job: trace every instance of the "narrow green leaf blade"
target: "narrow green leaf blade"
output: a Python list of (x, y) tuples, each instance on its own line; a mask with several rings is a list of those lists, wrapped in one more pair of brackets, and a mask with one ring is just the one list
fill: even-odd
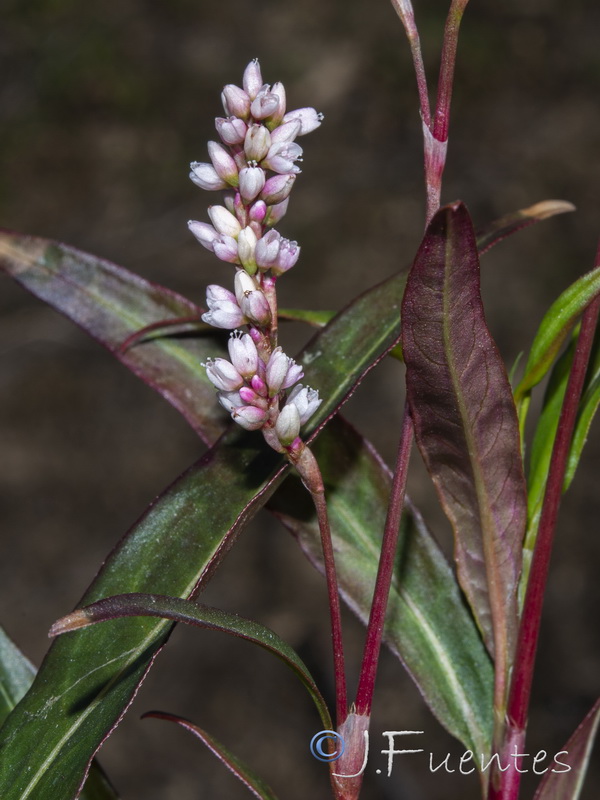
[(550, 770), (544, 776), (534, 796), (534, 800), (578, 800), (581, 791), (594, 742), (600, 720), (600, 698), (595, 704), (567, 743), (561, 754), (561, 763), (567, 764), (570, 769), (556, 767), (556, 771)]
[(35, 676), (36, 670), (29, 660), (25, 657), (4, 631), (0, 626), (0, 725), (27, 692)]
[(533, 342), (523, 376), (515, 391), (515, 398), (518, 404), (523, 400), (534, 386), (546, 375), (578, 318), (586, 308), (600, 293), (600, 266), (597, 266), (568, 287), (551, 306), (544, 317)]
[(174, 722), (189, 731), (203, 742), (206, 746), (248, 789), (256, 797), (260, 800), (278, 800), (270, 787), (239, 759), (235, 756), (221, 743), (198, 726), (183, 718), (163, 712), (148, 712), (141, 718), (156, 718)]
[(471, 221), (465, 206), (459, 203), (441, 209), (430, 223), (408, 279), (402, 310), (403, 347), (407, 371), (407, 390), (417, 442), (454, 531), (459, 580), (473, 610), (490, 651), (506, 669), (517, 634), (517, 591), (521, 565), (521, 549), (526, 523), (526, 490), (521, 461), (517, 415), (504, 365), (486, 326), (480, 292), (477, 248)]
[[(464, 603), (453, 573), (418, 513), (409, 505), (405, 510), (396, 569), (390, 593), (385, 634), (388, 645), (402, 661), (437, 719), (469, 749), (478, 754), (487, 754), (490, 748), (493, 670), (473, 619)], [(391, 484), (390, 473), (367, 442), (343, 420), (335, 418), (314, 442), (314, 451), (324, 475), (338, 576), (344, 599), (364, 623), (368, 620)], [(297, 538), (310, 560), (323, 572), (318, 523), (309, 500), (298, 479), (292, 475), (272, 499), (269, 506)]]
[(330, 311), (321, 311), (297, 309), (285, 309), (279, 308), (278, 313), (279, 319), (290, 321), (297, 321), (304, 322), (316, 328), (321, 328), (328, 324), (335, 315), (336, 312)]
[[(10, 639), (0, 626), (0, 725), (24, 696), (29, 689), (34, 679), (36, 672), (35, 668)], [(83, 789), (80, 795), (81, 800), (118, 800), (118, 796), (98, 763), (93, 761)]]
[(299, 678), (313, 699), (325, 727), (330, 728), (332, 723), (327, 707), (309, 671), (294, 649), (273, 631), (254, 621), (228, 612), (184, 599), (153, 594), (127, 593), (106, 598), (81, 608), (55, 622), (50, 631), (50, 636), (56, 636), (98, 623), (128, 617), (153, 617), (228, 633), (254, 643), (281, 659)]
[(573, 479), (586, 442), (591, 424), (600, 404), (600, 328), (596, 334), (594, 345), (590, 360), (590, 367), (587, 374), (571, 446), (565, 477), (564, 490), (568, 489)]
[(206, 443), (214, 442), (223, 430), (223, 415), (214, 398), (214, 388), (207, 379), (201, 364), (207, 357), (219, 355), (225, 340), (215, 338), (214, 330), (194, 337), (153, 338), (122, 352), (119, 347), (134, 333), (157, 322), (184, 317), (199, 317), (203, 311), (187, 299), (163, 287), (150, 283), (139, 276), (100, 258), (52, 241), (0, 231), (0, 270), (15, 279), (29, 291), (71, 319), (114, 354), (121, 362), (158, 392), (179, 411)]

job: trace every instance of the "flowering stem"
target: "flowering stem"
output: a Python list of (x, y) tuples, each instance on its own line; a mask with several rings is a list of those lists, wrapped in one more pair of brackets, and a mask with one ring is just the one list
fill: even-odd
[(345, 721), (348, 712), (344, 654), (341, 623), (341, 613), (337, 577), (332, 543), (324, 492), (311, 492), (319, 524), (325, 569), (329, 603), (334, 666), (336, 705), (336, 723), (338, 727)]
[(381, 553), (368, 626), (357, 693), (356, 706), (357, 714), (370, 715), (377, 669), (390, 587), (393, 575), (395, 558), (399, 536), (401, 517), (404, 501), (408, 464), (413, 438), (413, 427), (408, 406), (406, 403), (393, 481), (383, 538)]
[[(541, 514), (538, 535), (533, 554), (518, 639), (514, 669), (507, 709), (508, 736), (523, 741), (527, 720), (535, 658), (539, 634), (542, 609), (556, 522), (559, 508), (571, 441), (600, 309), (600, 298), (596, 298), (582, 315), (582, 322), (557, 430)], [(520, 776), (517, 770), (512, 768), (506, 773), (492, 774), (489, 800), (517, 800)], [(600, 265), (600, 246), (596, 261)]]
[(329, 602), (335, 681), (336, 709), (336, 722), (338, 729), (344, 722), (348, 714), (345, 662), (342, 633), (340, 601), (337, 576), (322, 475), (316, 459), (309, 447), (302, 445), (300, 449), (288, 448), (288, 457), (299, 473), (305, 486), (311, 495), (317, 515), (321, 539)]

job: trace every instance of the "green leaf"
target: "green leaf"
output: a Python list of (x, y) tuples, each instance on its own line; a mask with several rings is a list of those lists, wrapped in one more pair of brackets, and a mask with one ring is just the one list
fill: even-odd
[[(464, 603), (453, 572), (421, 518), (411, 505), (407, 505), (403, 519), (398, 557), (389, 599), (385, 634), (388, 645), (402, 661), (437, 719), (470, 750), (486, 755), (490, 749), (493, 670), (473, 619)], [(366, 441), (346, 423), (336, 417), (318, 437), (313, 448), (324, 476), (337, 570), (343, 597), (364, 623), (368, 619), (391, 484), (391, 474)], [(294, 476), (287, 480), (270, 502), (270, 506), (295, 536), (311, 561), (323, 572), (318, 524), (311, 503), (298, 478)]]
[(281, 659), (299, 678), (313, 699), (325, 728), (330, 728), (332, 723), (327, 707), (309, 671), (292, 647), (271, 630), (256, 622), (234, 614), (188, 600), (154, 594), (128, 593), (106, 598), (77, 610), (55, 622), (50, 631), (50, 636), (56, 636), (81, 629), (97, 623), (128, 617), (153, 617), (187, 624), (207, 629), (218, 630), (251, 641)]
[(0, 725), (27, 692), (34, 678), (36, 671), (34, 667), (10, 639), (0, 626)]
[(202, 741), (219, 760), (260, 800), (277, 800), (270, 787), (217, 740), (198, 726), (183, 718), (163, 712), (148, 712), (141, 718), (156, 718), (174, 722), (190, 732)]
[[(31, 663), (21, 652), (0, 627), (0, 725), (30, 688), (36, 673), (35, 667)], [(99, 764), (93, 761), (83, 789), (80, 796), (81, 800), (118, 800), (118, 796)]]
[(153, 338), (122, 352), (121, 345), (136, 332), (155, 323), (186, 317), (199, 317), (203, 311), (187, 299), (109, 262), (62, 244), (39, 238), (0, 232), (0, 270), (11, 276), (27, 289), (75, 322), (114, 354), (121, 362), (158, 392), (178, 410), (206, 443), (213, 443), (223, 430), (223, 414), (215, 399), (214, 389), (201, 365), (209, 356), (219, 355), (225, 338), (216, 339), (213, 329), (203, 335)]
[(466, 207), (458, 202), (439, 211), (431, 221), (408, 278), (402, 309), (403, 348), (407, 372), (407, 394), (414, 424), (416, 440), (454, 531), (458, 578), (469, 601), (490, 652), (496, 656), (500, 675), (506, 675), (518, 631), (517, 593), (521, 564), (521, 550), (526, 522), (526, 486), (522, 468), (517, 415), (504, 365), (486, 325), (480, 293), (479, 268), (475, 236)]
[(578, 318), (600, 292), (600, 267), (596, 267), (568, 287), (552, 305), (544, 317), (533, 342), (523, 376), (515, 391), (515, 400), (519, 406), (525, 401), (531, 390), (546, 375)]
[(478, 248), (480, 256), (508, 236), (539, 221), (545, 220), (555, 215), (575, 211), (575, 206), (569, 202), (560, 200), (542, 201), (527, 208), (512, 212), (478, 229), (476, 233)]
[(591, 424), (600, 403), (600, 329), (596, 334), (594, 345), (590, 360), (590, 365), (586, 379), (582, 396), (579, 407), (578, 415), (571, 445), (563, 490), (566, 491), (571, 484), (587, 438)]
[(330, 311), (322, 311), (295, 309), (278, 309), (278, 315), (279, 319), (290, 321), (296, 321), (305, 322), (310, 325), (317, 328), (321, 328), (328, 324), (335, 315), (336, 312)]
[(564, 750), (559, 754), (561, 765), (566, 764), (569, 768), (557, 765), (546, 772), (534, 796), (534, 800), (578, 800), (583, 784), (600, 719), (600, 698), (592, 708), (578, 728), (565, 745)]
[(519, 602), (522, 609), (529, 575), (531, 561), (536, 540), (556, 433), (576, 345), (576, 335), (570, 345), (555, 364), (545, 393), (542, 410), (538, 419), (532, 445), (528, 477), (528, 520), (523, 552), (523, 566), (519, 590)]

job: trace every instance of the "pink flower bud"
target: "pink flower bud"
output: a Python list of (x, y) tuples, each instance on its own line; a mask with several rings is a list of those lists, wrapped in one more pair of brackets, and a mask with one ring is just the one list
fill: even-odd
[(306, 423), (319, 406), (321, 402), (318, 391), (304, 386), (300, 384), (292, 390), (288, 397), (286, 405), (294, 404), (297, 408), (300, 416), (300, 421), (302, 425)]
[(280, 443), (285, 446), (290, 445), (299, 434), (300, 428), (300, 416), (295, 405), (293, 404), (286, 404), (280, 413), (275, 424), (275, 431)]
[(216, 256), (221, 260), (230, 263), (239, 264), (238, 250), (236, 240), (232, 237), (224, 235), (220, 235), (213, 243), (213, 250)]
[(206, 323), (218, 328), (229, 329), (233, 329), (247, 322), (241, 311), (234, 295), (226, 289), (217, 285), (208, 285), (206, 295), (206, 301), (209, 311), (203, 314), (201, 318)]
[(255, 233), (252, 228), (248, 226), (241, 230), (237, 240), (239, 260), (244, 267), (246, 271), (253, 275), (256, 271), (256, 263), (254, 257), (255, 248), (257, 243), (257, 238)]
[(296, 177), (295, 175), (287, 174), (282, 174), (273, 176), (267, 180), (261, 192), (261, 197), (267, 204), (272, 205), (280, 203), (288, 197), (293, 187)]
[(246, 293), (240, 303), (240, 307), (245, 317), (256, 324), (262, 326), (267, 326), (271, 321), (271, 311), (267, 299), (262, 291), (258, 290)]
[(271, 143), (292, 142), (299, 135), (301, 128), (301, 122), (296, 118), (277, 127), (271, 131)]
[[(251, 380), (251, 385), (255, 392), (262, 397), (268, 397), (268, 389), (266, 384), (264, 380), (258, 375), (254, 375)], [(263, 361), (258, 363), (264, 363)]]
[(258, 283), (244, 270), (237, 270), (234, 280), (234, 293), (239, 305), (244, 298), (244, 297), (251, 292), (258, 290)]
[(250, 110), (250, 98), (244, 90), (237, 86), (232, 84), (228, 84), (224, 88), (221, 95), (224, 110), (227, 115), (238, 117), (245, 120), (249, 116)]
[[(266, 380), (269, 391), (269, 396), (273, 397), (278, 394), (281, 389), (288, 387), (302, 376), (302, 369), (297, 366), (293, 360), (284, 354), (281, 347), (278, 347), (273, 350), (266, 367)], [(291, 380), (294, 375), (298, 376)]]
[(246, 133), (247, 127), (243, 120), (233, 116), (226, 118), (215, 118), (215, 125), (218, 133), (223, 142), (228, 145), (232, 145), (239, 144), (244, 141)]
[(280, 142), (272, 145), (266, 157), (262, 162), (262, 166), (280, 174), (291, 173), (297, 174), (301, 172), (300, 168), (294, 163), (302, 160), (303, 149), (295, 142)]
[(215, 228), (222, 235), (235, 238), (239, 235), (241, 228), (240, 224), (234, 215), (223, 206), (209, 206), (208, 213)]
[(257, 265), (263, 269), (268, 269), (276, 262), (279, 252), (281, 241), (280, 234), (274, 230), (270, 230), (257, 242), (255, 250), (255, 260)]
[(256, 166), (249, 166), (241, 170), (239, 178), (239, 189), (242, 199), (247, 203), (253, 202), (264, 186), (265, 182), (265, 174), (264, 170)]
[(232, 363), (237, 370), (245, 379), (249, 379), (256, 373), (258, 362), (258, 352), (255, 344), (249, 334), (241, 334), (238, 332), (234, 332), (229, 339), (228, 346), (229, 355)]
[(283, 202), (269, 207), (264, 223), (269, 226), (272, 226), (276, 224), (284, 217), (287, 212), (289, 202), (289, 198), (286, 198)]
[(189, 177), (196, 185), (205, 190), (211, 191), (220, 190), (227, 188), (226, 182), (221, 178), (211, 164), (198, 162), (192, 162), (190, 165), (191, 170)]
[(271, 116), (277, 111), (280, 101), (279, 97), (271, 91), (269, 85), (265, 84), (259, 91), (252, 103), (250, 109), (252, 117), (257, 120), (261, 120)]
[(219, 238), (219, 234), (212, 226), (207, 223), (191, 220), (188, 223), (188, 227), (199, 242), (208, 250), (213, 251), (214, 242)]
[(313, 108), (300, 108), (287, 113), (283, 118), (284, 124), (293, 120), (300, 120), (301, 126), (298, 135), (304, 135), (311, 132), (321, 125), (324, 118), (323, 114), (318, 112)]
[(232, 364), (224, 358), (218, 358), (213, 361), (212, 359), (208, 360), (205, 365), (207, 377), (219, 391), (232, 392), (238, 390), (244, 383), (243, 378)]
[(297, 244), (297, 242), (282, 238), (276, 262), (271, 267), (273, 274), (279, 276), (293, 267), (298, 260), (300, 252), (300, 248)]
[(244, 403), (241, 399), (239, 392), (218, 392), (217, 394), (218, 402), (231, 414), (235, 409), (244, 405)]
[(284, 86), (281, 82), (276, 82), (273, 86), (271, 91), (278, 99), (278, 105), (276, 110), (271, 115), (269, 119), (269, 126), (271, 129), (279, 125), (283, 119), (286, 109), (286, 94)]
[(261, 124), (253, 124), (248, 127), (244, 142), (244, 151), (247, 161), (253, 161), (260, 162), (267, 154), (271, 146), (271, 137), (267, 128)]
[(239, 393), (244, 405), (253, 405), (263, 409), (268, 409), (268, 403), (266, 399), (258, 395), (254, 390), (247, 386), (241, 388)]
[(243, 86), (245, 91), (252, 101), (254, 99), (263, 85), (262, 75), (258, 59), (254, 59), (246, 66), (243, 77)]
[(263, 200), (259, 200), (255, 202), (249, 210), (249, 217), (252, 222), (262, 223), (265, 218), (267, 212), (267, 208), (266, 204)]
[(219, 143), (210, 141), (208, 144), (208, 151), (215, 170), (222, 180), (233, 186), (237, 186), (238, 180), (238, 169), (234, 160), (226, 148)]
[(232, 413), (232, 418), (243, 428), (247, 430), (257, 430), (263, 427), (268, 418), (268, 411), (257, 407), (249, 405), (235, 408)]

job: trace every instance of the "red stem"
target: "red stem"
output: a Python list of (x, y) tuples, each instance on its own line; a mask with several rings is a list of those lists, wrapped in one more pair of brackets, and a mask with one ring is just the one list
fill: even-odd
[(324, 493), (310, 491), (316, 509), (319, 525), (327, 585), (330, 613), (334, 666), (336, 705), (336, 724), (338, 728), (345, 720), (348, 713), (344, 650), (343, 646), (340, 603), (334, 555)]
[(371, 709), (388, 599), (393, 573), (400, 528), (401, 517), (404, 501), (408, 464), (413, 438), (413, 424), (406, 403), (395, 471), (383, 537), (381, 553), (368, 626), (356, 700), (356, 709), (358, 714), (370, 715)]
[[(538, 534), (533, 554), (517, 645), (515, 663), (507, 709), (507, 717), (509, 728), (518, 739), (523, 739), (527, 721), (536, 651), (539, 635), (542, 610), (555, 529), (571, 442), (600, 308), (600, 297), (591, 303), (583, 314), (580, 331), (557, 430), (541, 514)], [(497, 776), (490, 788), (489, 800), (516, 800), (519, 788), (520, 774), (513, 768)], [(596, 263), (600, 264), (600, 246)]]

